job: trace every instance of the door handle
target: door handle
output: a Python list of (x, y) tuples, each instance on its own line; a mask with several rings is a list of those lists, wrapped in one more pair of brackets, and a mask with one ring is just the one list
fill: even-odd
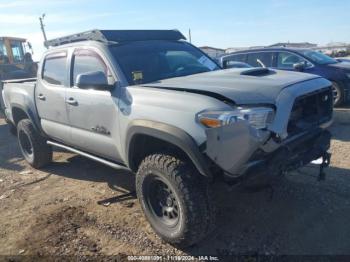
[(79, 103), (73, 98), (71, 97), (67, 99), (66, 102), (67, 103), (71, 105), (76, 105)]
[(38, 99), (43, 100), (47, 99), (46, 98), (43, 94), (39, 94), (38, 97)]

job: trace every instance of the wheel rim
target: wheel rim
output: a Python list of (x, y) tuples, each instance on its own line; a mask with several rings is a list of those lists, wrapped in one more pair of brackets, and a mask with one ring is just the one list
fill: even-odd
[(334, 104), (338, 103), (340, 98), (340, 91), (337, 85), (333, 84), (332, 89), (333, 94), (333, 98)]
[(170, 228), (174, 227), (178, 224), (180, 217), (180, 209), (178, 201), (173, 189), (171, 187), (166, 181), (159, 177), (155, 175), (151, 175), (145, 179), (144, 188), (144, 194), (145, 202), (149, 211), (153, 219), (165, 226)]
[(19, 133), (19, 141), (22, 152), (23, 153), (25, 157), (29, 157), (29, 158), (33, 156), (33, 146), (31, 141), (27, 134), (24, 131), (20, 130)]

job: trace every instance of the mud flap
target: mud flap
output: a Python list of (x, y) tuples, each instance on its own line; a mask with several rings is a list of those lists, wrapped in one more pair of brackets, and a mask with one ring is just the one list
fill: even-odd
[(268, 131), (258, 130), (249, 126), (247, 121), (241, 121), (235, 123), (217, 128), (211, 128), (206, 130), (207, 140), (207, 145), (206, 154), (218, 165), (227, 172), (231, 174), (239, 174), (242, 166), (260, 146), (268, 139), (270, 132)]

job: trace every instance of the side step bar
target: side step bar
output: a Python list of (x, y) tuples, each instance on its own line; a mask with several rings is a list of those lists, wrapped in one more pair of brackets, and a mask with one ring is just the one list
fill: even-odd
[(124, 166), (116, 164), (116, 163), (106, 160), (79, 150), (56, 142), (51, 141), (47, 141), (47, 144), (50, 145), (65, 149), (69, 151), (83, 156), (95, 161), (99, 162), (103, 164), (111, 167), (115, 169), (122, 169), (130, 171), (130, 169)]

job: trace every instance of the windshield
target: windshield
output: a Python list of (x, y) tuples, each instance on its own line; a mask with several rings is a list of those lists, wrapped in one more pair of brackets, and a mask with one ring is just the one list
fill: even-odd
[(319, 64), (331, 64), (338, 63), (338, 61), (322, 53), (310, 50), (302, 50), (301, 53), (312, 61)]
[(149, 83), (163, 79), (189, 75), (211, 71), (219, 69), (216, 63), (214, 62), (199, 50), (186, 42), (165, 41), (156, 41), (138, 41), (114, 45), (109, 48), (125, 75), (130, 85)]

